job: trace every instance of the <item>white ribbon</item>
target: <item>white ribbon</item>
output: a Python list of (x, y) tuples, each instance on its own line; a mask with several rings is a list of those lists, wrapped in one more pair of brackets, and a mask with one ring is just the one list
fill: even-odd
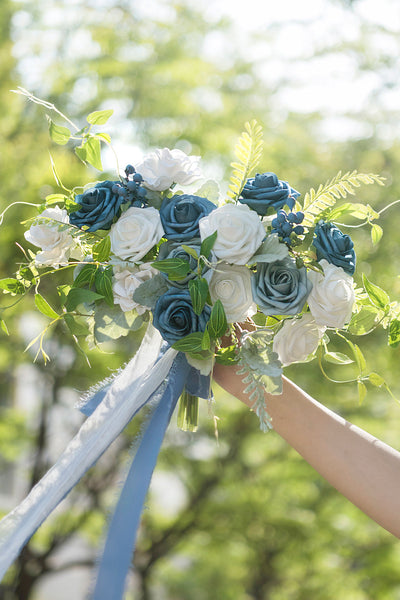
[(15, 509), (0, 521), (0, 580), (24, 545), (43, 522), (86, 472), (98, 459), (125, 427), (134, 415), (146, 402), (167, 376), (177, 352), (170, 348), (157, 362), (157, 367), (153, 369), (160, 352), (162, 339), (158, 331), (150, 324), (138, 352), (121, 373), (115, 378), (103, 400), (92, 414), (85, 422), (54, 465)]

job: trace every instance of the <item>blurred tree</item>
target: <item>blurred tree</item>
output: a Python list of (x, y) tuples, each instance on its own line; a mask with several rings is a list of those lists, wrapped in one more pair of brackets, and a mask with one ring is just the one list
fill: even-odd
[[(199, 153), (225, 173), (232, 154), (232, 146), (245, 121), (254, 117), (266, 125), (266, 149), (262, 165), (281, 174), (302, 191), (333, 176), (339, 168), (378, 171), (390, 177), (386, 189), (362, 190), (360, 197), (377, 207), (400, 196), (398, 143), (382, 143), (376, 130), (365, 140), (332, 144), (318, 134), (322, 116), (291, 113), (278, 123), (271, 112), (271, 96), (275, 91), (258, 77), (259, 62), (245, 59), (225, 41), (234, 36), (227, 20), (209, 20), (202, 9), (187, 2), (153, 3), (106, 0), (81, 5), (49, 0), (17, 4), (4, 0), (0, 7), (0, 129), (2, 136), (0, 171), (2, 209), (12, 198), (32, 202), (56, 189), (50, 175), (48, 149), (54, 155), (62, 178), (70, 188), (100, 175), (86, 172), (68, 148), (60, 150), (50, 145), (41, 109), (12, 97), (8, 90), (20, 82), (79, 120), (93, 109), (115, 107), (114, 130), (118, 143), (178, 147), (188, 152)], [(220, 446), (214, 440), (214, 422), (203, 415), (200, 432), (193, 435), (170, 429), (157, 471), (166, 477), (161, 501), (154, 485), (140, 533), (133, 581), (127, 596), (137, 589), (137, 598), (244, 599), (300, 599), (388, 600), (400, 594), (396, 574), (399, 553), (393, 539), (346, 502), (273, 433), (265, 437), (258, 432), (256, 418), (219, 393), (215, 410), (220, 418)], [(15, 379), (22, 377), (15, 365), (30, 363), (32, 357), (22, 354), (26, 339), (20, 334), (22, 314), (33, 307), (28, 299), (16, 307), (8, 321), (12, 336), (4, 337), (0, 355), (1, 399), (0, 428), (2, 463), (10, 471), (10, 462), (26, 455), (27, 488), (34, 484), (54, 460), (55, 416), (60, 414), (66, 439), (78, 425), (65, 417), (72, 409), (71, 389), (84, 389), (124, 362), (135, 347), (135, 339), (125, 338), (106, 355), (90, 354), (93, 368), (90, 372), (60, 327), (50, 334), (48, 350), (53, 359), (49, 367), (38, 363), (32, 368), (34, 380), (46, 382), (45, 391), (27, 419), (12, 409)], [(78, 565), (90, 568), (130, 443), (140, 425), (136, 421), (69, 497), (58, 514), (34, 536), (0, 588), (0, 599), (26, 600), (41, 596), (41, 583)], [(378, 391), (359, 408), (353, 387), (331, 388), (317, 374), (316, 364), (293, 366), (289, 373), (314, 396), (396, 446), (399, 428), (398, 407)], [(364, 231), (356, 235), (363, 270), (398, 298), (397, 220), (387, 214), (382, 249), (377, 253)], [(20, 221), (33, 213), (13, 209), (1, 231), (3, 277), (21, 256), (13, 241), (24, 239)], [(386, 343), (381, 333), (367, 340), (367, 356), (394, 386), (397, 352), (375, 351)], [(84, 559), (57, 559), (57, 554), (78, 535), (87, 542)], [(173, 515), (165, 510), (163, 499), (169, 486), (178, 490)], [(365, 42), (351, 47), (361, 69), (366, 60)], [(385, 61), (369, 53), (368, 68), (384, 72)], [(325, 53), (351, 50), (327, 45)], [(46, 290), (57, 307), (55, 286)]]

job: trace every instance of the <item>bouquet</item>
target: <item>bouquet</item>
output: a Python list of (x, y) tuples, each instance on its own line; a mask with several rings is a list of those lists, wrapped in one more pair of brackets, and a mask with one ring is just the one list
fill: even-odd
[[(264, 393), (281, 394), (283, 367), (316, 358), (325, 376), (329, 378), (324, 363), (354, 364), (360, 400), (367, 392), (366, 382), (389, 389), (381, 375), (368, 371), (361, 349), (349, 336), (366, 334), (380, 325), (387, 329), (390, 346), (400, 344), (400, 304), (390, 301), (388, 294), (362, 274), (362, 288), (355, 285), (356, 254), (353, 242), (340, 222), (350, 217), (371, 228), (372, 241), (377, 244), (383, 231), (376, 222), (382, 212), (360, 202), (347, 201), (362, 184), (384, 184), (381, 176), (353, 171), (338, 176), (303, 195), (275, 174), (259, 168), (263, 148), (262, 129), (254, 120), (247, 124), (236, 146), (231, 178), (224, 195), (217, 182), (202, 179), (199, 156), (188, 156), (180, 150), (158, 149), (146, 154), (140, 164), (126, 166), (123, 173), (70, 190), (63, 185), (53, 162), (51, 166), (61, 192), (49, 195), (26, 224), (26, 262), (20, 266), (14, 278), (0, 279), (0, 288), (6, 293), (21, 297), (33, 289), (36, 308), (50, 319), (48, 327), (31, 344), (39, 342), (38, 353), (48, 360), (42, 341), (48, 329), (61, 320), (83, 352), (82, 337), (93, 347), (145, 329), (141, 347), (122, 371), (87, 394), (80, 409), (89, 417), (63, 455), (22, 504), (0, 523), (0, 562), (3, 572), (38, 526), (144, 404), (151, 402), (156, 406), (134, 460), (112, 520), (96, 585), (95, 598), (121, 597), (143, 503), (166, 427), (179, 397), (178, 422), (183, 429), (197, 430), (199, 398), (212, 399), (211, 380), (214, 361), (235, 365), (242, 377), (263, 431), (271, 427)], [(59, 145), (78, 139), (75, 152), (80, 160), (101, 170), (100, 143), (110, 144), (109, 134), (94, 131), (108, 120), (113, 111), (97, 111), (87, 116), (87, 125), (80, 129), (54, 107), (22, 90), (32, 100), (63, 116), (74, 130), (57, 124), (48, 116), (50, 136)], [(52, 306), (40, 292), (42, 278), (63, 272), (66, 282), (58, 286), (59, 308)], [(332, 336), (339, 336), (349, 347), (348, 355), (328, 349)], [(3, 317), (0, 326), (8, 331)], [(132, 524), (127, 534), (126, 523)]]

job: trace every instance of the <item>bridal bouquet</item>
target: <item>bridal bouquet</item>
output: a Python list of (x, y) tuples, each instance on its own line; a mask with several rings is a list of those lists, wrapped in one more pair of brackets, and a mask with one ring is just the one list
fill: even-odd
[[(53, 171), (61, 192), (49, 195), (26, 224), (27, 260), (14, 277), (0, 280), (0, 288), (8, 294), (23, 295), (33, 288), (36, 308), (50, 319), (48, 328), (33, 341), (47, 360), (42, 340), (49, 327), (62, 320), (78, 345), (83, 337), (92, 347), (146, 328), (142, 344), (132, 361), (113, 379), (107, 381), (87, 397), (81, 410), (89, 417), (70, 447), (25, 501), (6, 518), (1, 534), (6, 533), (0, 552), (5, 567), (48, 514), (144, 404), (152, 400), (157, 406), (137, 453), (110, 528), (94, 597), (120, 597), (136, 531), (129, 537), (121, 524), (129, 520), (137, 524), (160, 444), (179, 396), (178, 422), (183, 429), (197, 429), (198, 396), (211, 399), (211, 374), (215, 361), (237, 366), (263, 429), (271, 427), (263, 393), (280, 394), (283, 366), (316, 358), (327, 376), (325, 363), (354, 364), (360, 400), (366, 395), (366, 383), (388, 387), (381, 376), (368, 370), (361, 349), (349, 336), (363, 335), (380, 325), (387, 329), (391, 346), (400, 343), (399, 304), (391, 302), (386, 292), (362, 275), (362, 288), (355, 285), (356, 253), (352, 239), (342, 231), (349, 217), (371, 227), (372, 242), (378, 243), (383, 231), (376, 222), (380, 214), (367, 204), (346, 201), (363, 184), (384, 183), (378, 175), (347, 171), (303, 195), (280, 177), (259, 167), (263, 147), (261, 127), (254, 121), (248, 123), (236, 146), (231, 178), (224, 195), (217, 182), (203, 179), (198, 156), (188, 156), (180, 150), (158, 149), (147, 153), (139, 164), (127, 165), (123, 173), (70, 190), (64, 187), (53, 164)], [(113, 111), (97, 111), (87, 116), (88, 125), (74, 132), (49, 120), (50, 136), (59, 145), (78, 139), (75, 151), (80, 160), (101, 170), (100, 143), (111, 143), (108, 135), (92, 129), (107, 122)], [(66, 282), (58, 286), (59, 307), (52, 306), (40, 292), (41, 278), (63, 271)], [(349, 354), (329, 350), (330, 337), (339, 336), (349, 347)], [(29, 96), (52, 111), (56, 107)], [(135, 481), (135, 498), (128, 488)]]

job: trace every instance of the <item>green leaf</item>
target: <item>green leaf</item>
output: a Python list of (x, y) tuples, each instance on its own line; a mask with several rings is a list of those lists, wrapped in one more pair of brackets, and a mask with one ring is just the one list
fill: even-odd
[(348, 194), (354, 195), (356, 189), (362, 184), (371, 184), (376, 183), (383, 186), (383, 180), (380, 176), (373, 174), (364, 174), (353, 171), (343, 174), (340, 172), (331, 180), (324, 184), (319, 186), (317, 190), (312, 189), (305, 194), (303, 205), (304, 219), (302, 223), (305, 227), (313, 226), (321, 213), (334, 206), (339, 199), (346, 198)]
[(172, 281), (175, 281), (183, 279), (191, 272), (191, 268), (189, 262), (183, 259), (177, 258), (171, 258), (157, 261), (152, 263), (153, 267), (162, 272), (167, 274), (168, 278)]
[(45, 202), (46, 207), (53, 206), (54, 206), (61, 203), (63, 205), (65, 202), (66, 196), (63, 194), (51, 194), (47, 196), (46, 195)]
[(92, 251), (93, 260), (97, 262), (106, 262), (110, 259), (111, 245), (111, 239), (108, 235), (93, 246)]
[(208, 297), (209, 290), (207, 281), (203, 278), (197, 278), (190, 281), (188, 285), (194, 311), (198, 316), (202, 313)]
[(372, 225), (371, 223), (371, 235), (372, 243), (375, 245), (379, 242), (383, 235), (383, 231), (382, 227), (377, 224), (373, 223)]
[(99, 132), (95, 134), (96, 136), (97, 137), (107, 142), (107, 143), (111, 143), (111, 138), (109, 134), (103, 132)]
[(395, 347), (399, 346), (400, 342), (400, 320), (394, 318), (390, 321), (389, 330), (389, 335), (388, 342), (390, 346), (395, 348)]
[(200, 250), (200, 254), (206, 258), (208, 258), (217, 238), (218, 232), (216, 231), (202, 241)]
[(364, 356), (361, 350), (358, 345), (352, 343), (352, 347), (355, 359), (360, 372), (362, 374), (366, 371), (367, 367), (366, 361)]
[(81, 336), (86, 336), (90, 334), (90, 330), (88, 326), (86, 317), (76, 316), (67, 313), (63, 315), (66, 324), (68, 328), (72, 335)]
[(34, 298), (35, 304), (39, 311), (46, 316), (47, 316), (52, 319), (57, 319), (60, 317), (59, 316), (40, 293), (36, 293)]
[(103, 169), (101, 159), (101, 147), (100, 140), (95, 137), (90, 137), (84, 144), (86, 152), (86, 162), (88, 163), (100, 171), (104, 170)]
[(356, 335), (364, 335), (372, 330), (379, 322), (382, 316), (382, 311), (375, 307), (367, 305), (368, 306), (363, 306), (359, 312), (353, 315), (348, 325), (348, 330), (351, 334)]
[(216, 362), (220, 364), (227, 365), (238, 363), (239, 357), (236, 346), (233, 345), (228, 347), (219, 349), (216, 353)]
[(66, 297), (65, 307), (68, 312), (74, 311), (78, 305), (83, 304), (90, 304), (94, 302), (103, 298), (103, 296), (93, 291), (82, 288), (76, 288), (74, 287), (69, 290), (67, 298)]
[(0, 280), (0, 289), (2, 289), (14, 295), (23, 294), (25, 291), (25, 287), (22, 282), (16, 279), (12, 278), (5, 278)]
[(369, 382), (374, 386), (376, 387), (380, 387), (385, 384), (385, 379), (381, 376), (378, 374), (374, 372), (371, 372), (368, 377)]
[(390, 302), (390, 299), (387, 293), (379, 287), (369, 281), (367, 277), (363, 273), (363, 281), (364, 287), (372, 303), (379, 308), (386, 309)]
[(181, 245), (181, 246), (184, 251), (195, 259), (197, 260), (198, 259), (198, 255), (196, 250), (193, 248), (184, 244)]
[(114, 300), (112, 286), (112, 279), (113, 269), (112, 265), (107, 267), (98, 269), (95, 275), (95, 283), (96, 291), (103, 296), (108, 305), (112, 307), (114, 306)]
[(8, 335), (9, 335), (9, 331), (6, 324), (4, 320), (0, 318), (0, 327), (5, 334)]
[(328, 362), (334, 364), (341, 365), (354, 363), (354, 362), (350, 357), (345, 354), (338, 352), (326, 352), (324, 356), (324, 359)]
[(203, 335), (202, 342), (202, 350), (210, 350), (211, 348), (211, 339), (207, 328), (206, 328)]
[(72, 286), (70, 285), (59, 285), (61, 286), (57, 286), (57, 291), (60, 298), (60, 302), (64, 307), (67, 300), (67, 297)]
[(203, 332), (194, 332), (175, 342), (171, 347), (177, 350), (184, 352), (200, 352), (203, 350), (202, 346), (203, 336)]
[(357, 382), (359, 401), (360, 406), (363, 402), (365, 398), (367, 393), (367, 389), (364, 383), (360, 381)]
[(212, 309), (208, 325), (210, 335), (212, 339), (216, 339), (224, 335), (227, 329), (227, 321), (224, 309), (221, 301), (217, 300), (214, 305)]
[(240, 195), (246, 181), (257, 167), (263, 151), (263, 135), (262, 128), (255, 119), (251, 121), (245, 124), (245, 129), (238, 141), (235, 147), (235, 154), (238, 162), (230, 163), (233, 169), (230, 180), (228, 192), (228, 201), (235, 202)]
[(94, 283), (95, 275), (98, 269), (98, 265), (92, 264), (87, 264), (82, 267), (79, 272), (73, 283), (73, 287), (82, 287), (86, 285), (90, 287)]
[(91, 113), (87, 116), (87, 122), (93, 125), (102, 125), (106, 123), (112, 115), (114, 111), (111, 109), (107, 109), (109, 110), (103, 110), (95, 111)]
[(69, 140), (71, 136), (71, 132), (68, 128), (61, 126), (55, 124), (49, 116), (47, 116), (49, 129), (49, 133), (51, 138), (56, 144), (61, 145), (66, 145)]

